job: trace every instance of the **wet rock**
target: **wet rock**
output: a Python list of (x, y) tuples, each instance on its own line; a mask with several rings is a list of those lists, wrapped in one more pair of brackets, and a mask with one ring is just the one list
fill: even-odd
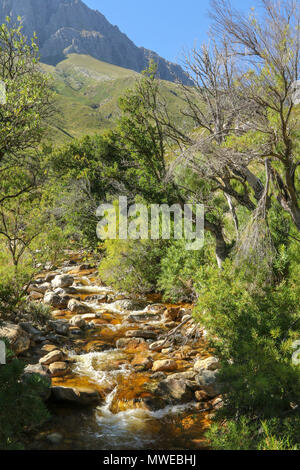
[(52, 433), (47, 436), (47, 439), (51, 444), (56, 445), (60, 444), (63, 440), (63, 436), (59, 433)]
[(71, 299), (68, 304), (68, 310), (69, 310), (74, 313), (81, 314), (90, 313), (91, 311), (91, 307), (90, 307), (84, 303), (79, 301), (75, 299)]
[(148, 345), (144, 338), (120, 338), (116, 343), (116, 348), (119, 349), (125, 349), (129, 351), (141, 351), (146, 350), (148, 349)]
[(6, 322), (1, 322), (0, 329), (0, 338), (3, 338), (7, 340), (11, 348), (16, 355), (24, 352), (28, 350), (30, 346), (30, 337), (26, 331), (22, 329), (19, 325), (16, 325), (12, 323)]
[(154, 362), (152, 369), (155, 372), (171, 372), (177, 369), (177, 364), (174, 360), (170, 359), (165, 359), (167, 360), (159, 360)]
[(70, 275), (66, 274), (62, 274), (64, 275), (57, 275), (51, 282), (51, 284), (54, 289), (57, 288), (63, 288), (71, 286), (74, 282), (74, 277)]
[(158, 390), (162, 395), (168, 399), (174, 400), (183, 403), (189, 402), (193, 400), (193, 393), (186, 381), (181, 379), (168, 378), (158, 383)]
[(141, 399), (141, 403), (143, 404), (143, 408), (151, 412), (160, 410), (161, 409), (165, 408), (165, 407), (167, 404), (166, 400), (165, 400), (161, 397), (147, 397)]
[(56, 350), (50, 352), (46, 355), (42, 357), (39, 361), (40, 364), (43, 365), (49, 365), (52, 363), (61, 361), (63, 358), (63, 353), (59, 350), (56, 349)]
[(214, 397), (220, 394), (221, 394), (221, 385), (218, 381), (218, 371), (216, 370), (217, 371), (204, 370), (198, 375), (196, 375), (196, 381), (197, 383), (201, 388), (203, 390), (211, 397)]
[(49, 370), (51, 374), (52, 377), (60, 377), (64, 376), (69, 372), (69, 368), (66, 362), (54, 362), (49, 365)]
[(91, 390), (79, 388), (65, 387), (60, 386), (56, 386), (51, 388), (51, 397), (54, 401), (59, 402), (67, 402), (85, 406), (90, 406), (95, 405), (99, 403), (101, 399), (99, 392), (95, 390)]
[(49, 320), (49, 324), (54, 330), (54, 331), (60, 335), (68, 335), (69, 331), (69, 323), (65, 320), (51, 320), (50, 322)]
[(132, 330), (126, 332), (126, 337), (133, 338), (151, 339), (153, 340), (157, 338), (157, 334), (151, 331), (143, 330)]
[(195, 362), (194, 366), (194, 370), (198, 372), (202, 371), (203, 370), (207, 370), (214, 371), (218, 369), (220, 365), (219, 360), (215, 357), (210, 357), (203, 360), (199, 360)]
[(79, 328), (84, 328), (86, 326), (86, 322), (80, 315), (76, 315), (70, 319), (69, 324), (72, 326)]
[(146, 356), (142, 354), (138, 354), (136, 355), (135, 355), (131, 363), (134, 368), (140, 371), (145, 371), (151, 369), (153, 364), (153, 360), (151, 356), (148, 355)]

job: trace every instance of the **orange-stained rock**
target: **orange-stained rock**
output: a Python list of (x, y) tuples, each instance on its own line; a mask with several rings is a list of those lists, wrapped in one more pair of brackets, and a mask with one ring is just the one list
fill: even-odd
[(152, 369), (155, 372), (160, 372), (158, 371), (165, 372), (170, 372), (176, 370), (177, 370), (177, 364), (174, 360), (168, 359), (164, 360), (159, 360), (154, 362)]
[(133, 359), (132, 363), (131, 363), (134, 368), (141, 370), (147, 370), (151, 369), (153, 364), (153, 360), (151, 356), (150, 355), (140, 354), (136, 354)]
[(69, 369), (68, 365), (64, 362), (55, 362), (50, 364), (49, 369), (50, 372), (52, 377), (60, 377), (64, 376), (68, 373)]

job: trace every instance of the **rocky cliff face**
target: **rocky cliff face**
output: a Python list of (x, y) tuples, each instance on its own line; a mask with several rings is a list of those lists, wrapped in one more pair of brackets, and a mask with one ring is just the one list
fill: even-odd
[(24, 26), (24, 32), (29, 38), (35, 31), (38, 37), (42, 61), (54, 65), (61, 61), (69, 53), (87, 54), (96, 58), (122, 67), (131, 69), (139, 72), (146, 68), (151, 57), (158, 63), (160, 78), (172, 81), (178, 79), (186, 83), (187, 79), (181, 67), (165, 60), (152, 51), (138, 47), (116, 26), (111, 25), (101, 13), (88, 7), (80, 0), (1, 0), (0, 9), (0, 22), (4, 22), (6, 16), (11, 16), (15, 21), (20, 15)]

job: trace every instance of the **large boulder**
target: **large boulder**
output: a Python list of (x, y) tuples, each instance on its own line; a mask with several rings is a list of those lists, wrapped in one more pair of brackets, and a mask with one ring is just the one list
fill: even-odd
[(28, 350), (30, 346), (30, 337), (26, 331), (18, 325), (12, 323), (6, 322), (2, 322), (0, 325), (0, 339), (6, 339), (14, 353), (17, 355), (24, 352)]
[(69, 310), (74, 313), (81, 314), (90, 313), (91, 311), (91, 307), (90, 307), (86, 304), (75, 299), (71, 299), (68, 303), (68, 307), (67, 305), (68, 310)]
[(220, 366), (219, 360), (215, 357), (210, 357), (203, 360), (199, 360), (195, 362), (194, 366), (194, 370), (197, 372), (201, 372), (203, 370), (208, 370), (213, 371), (217, 370)]
[(52, 287), (55, 288), (63, 288), (72, 286), (74, 282), (74, 277), (70, 275), (66, 274), (62, 274), (64, 275), (57, 275), (51, 282)]
[(177, 402), (184, 403), (192, 401), (194, 396), (193, 392), (189, 386), (188, 382), (182, 379), (167, 378), (158, 384), (158, 392), (166, 398), (171, 401), (175, 400)]
[(91, 406), (99, 403), (101, 399), (100, 395), (98, 391), (80, 388), (76, 388), (59, 386), (56, 386), (51, 388), (51, 397), (54, 401), (59, 402), (67, 402), (87, 406)]
[(217, 370), (213, 371), (207, 370), (203, 370), (200, 374), (196, 376), (196, 381), (200, 388), (206, 392), (210, 397), (214, 397), (221, 394), (222, 390), (222, 386), (218, 380), (218, 375), (219, 371)]
[(56, 350), (50, 352), (40, 359), (39, 362), (42, 365), (46, 366), (56, 362), (60, 362), (63, 358), (63, 353), (59, 350), (56, 349)]
[(177, 368), (177, 362), (171, 359), (167, 359), (165, 360), (161, 360), (155, 361), (152, 368), (153, 372), (171, 372), (176, 370)]

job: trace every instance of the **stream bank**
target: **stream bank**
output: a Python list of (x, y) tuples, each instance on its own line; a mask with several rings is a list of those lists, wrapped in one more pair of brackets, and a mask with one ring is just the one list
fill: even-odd
[(29, 300), (46, 304), (51, 306), (51, 319), (42, 332), (32, 325), (22, 323), (30, 338), (30, 349), (22, 353), (27, 365), (27, 373), (36, 372), (48, 377), (51, 381), (47, 405), (51, 413), (51, 419), (35, 434), (31, 435), (25, 447), (32, 450), (48, 449), (57, 450), (136, 450), (204, 449), (209, 446), (204, 437), (214, 409), (222, 405), (216, 381), (218, 361), (209, 354), (203, 331), (194, 322), (191, 316), (192, 306), (187, 304), (176, 305), (161, 303), (159, 296), (129, 298), (126, 294), (117, 292), (103, 284), (92, 261), (84, 262), (79, 254), (69, 253), (69, 259), (58, 270), (50, 266), (38, 276), (30, 287)]

